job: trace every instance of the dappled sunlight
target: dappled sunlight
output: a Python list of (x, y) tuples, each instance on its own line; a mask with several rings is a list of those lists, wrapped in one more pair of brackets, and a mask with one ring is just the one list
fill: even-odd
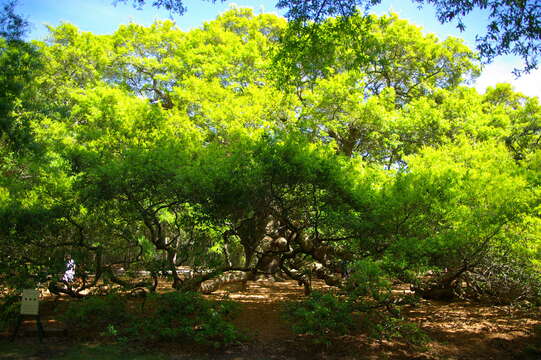
[[(255, 300), (258, 302), (271, 302), (269, 303), (288, 301), (298, 300), (305, 296), (303, 287), (299, 285), (297, 281), (293, 280), (274, 281), (268, 280), (237, 282), (223, 285), (209, 297), (214, 299), (229, 298), (239, 302), (251, 302)], [(321, 280), (316, 280), (312, 282), (313, 288), (318, 290), (333, 289)]]
[[(316, 350), (307, 336), (295, 335), (281, 313), (286, 303), (304, 298), (304, 289), (294, 280), (276, 281), (262, 280), (257, 281), (234, 282), (222, 285), (219, 290), (204, 297), (218, 301), (226, 299), (240, 303), (239, 313), (232, 322), (246, 335), (247, 343), (213, 355), (212, 359), (228, 360), (237, 357), (248, 359), (256, 358), (299, 359), (369, 359), (394, 358), (453, 359), (510, 358), (536, 340), (535, 326), (541, 326), (541, 318), (538, 310), (508, 306), (490, 306), (472, 302), (449, 302), (421, 300), (416, 306), (404, 306), (403, 317), (416, 324), (429, 336), (430, 340), (424, 347), (420, 348), (398, 339), (376, 340), (370, 338), (363, 332), (353, 333), (336, 338), (329, 347)], [(65, 297), (46, 296), (42, 302), (42, 321), (45, 329), (47, 342), (63, 348), (69, 332), (58, 319), (68, 304), (76, 300)], [(163, 351), (187, 358), (203, 350), (199, 347), (187, 347), (179, 345), (164, 344), (159, 346)], [(24, 321), (22, 332), (17, 342), (36, 341), (35, 321)], [(313, 290), (337, 291), (320, 280), (313, 280)], [(409, 293), (408, 286), (396, 286), (395, 293)], [(170, 283), (164, 281), (160, 292), (170, 292)], [(130, 298), (128, 306), (138, 306), (141, 299)]]

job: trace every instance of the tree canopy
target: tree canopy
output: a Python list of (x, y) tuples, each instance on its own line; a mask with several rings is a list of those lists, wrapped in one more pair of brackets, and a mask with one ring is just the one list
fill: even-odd
[[(437, 19), (440, 23), (449, 23), (456, 22), (458, 28), (463, 31), (467, 28), (462, 19), (473, 11), (479, 12), (486, 18), (488, 23), (485, 34), (476, 34), (477, 49), (485, 61), (490, 62), (497, 56), (512, 54), (521, 57), (523, 61), (523, 68), (515, 70), (516, 74), (527, 73), (537, 68), (541, 50), (541, 8), (537, 0), (516, 0), (512, 1), (492, 0), (455, 0), (451, 1), (443, 0), (410, 0), (414, 3), (418, 3), (420, 8), (426, 4), (435, 7)], [(276, 4), (277, 8), (286, 10), (286, 18), (292, 22), (299, 22), (305, 25), (309, 22), (320, 23), (331, 17), (341, 18), (345, 20), (359, 13), (365, 13), (372, 7), (380, 4), (381, 0), (283, 0), (278, 0)], [(187, 10), (183, 0), (160, 0), (151, 2), (153, 6), (166, 9), (173, 13), (181, 15)], [(143, 6), (148, 1), (142, 0), (118, 0), (114, 2), (130, 2), (137, 7)], [(316, 38), (310, 37), (307, 41), (312, 45), (317, 42)], [(309, 33), (314, 34), (312, 29)]]
[[(310, 46), (289, 59), (282, 52), (284, 44), (298, 46), (290, 23), (272, 14), (255, 15), (251, 9), (231, 9), (197, 29), (182, 31), (170, 21), (158, 21), (147, 27), (135, 24), (123, 25), (111, 35), (94, 35), (68, 23), (49, 28), (49, 37), (42, 43), (1, 38), (2, 85), (0, 155), (0, 284), (10, 290), (47, 282), (51, 291), (82, 297), (105, 279), (125, 289), (143, 288), (154, 292), (164, 273), (178, 290), (204, 290), (202, 283), (229, 271), (241, 271), (251, 277), (286, 276), (300, 281), (309, 292), (312, 275), (344, 290), (362, 312), (381, 305), (393, 308), (388, 278), (414, 284), (425, 297), (451, 296), (507, 302), (540, 296), (539, 262), (541, 257), (540, 172), (541, 104), (503, 83), (481, 94), (467, 84), (478, 73), (478, 59), (458, 38), (438, 39), (395, 15), (349, 17), (349, 24), (365, 30), (336, 37), (337, 19), (314, 23), (328, 52), (320, 53)], [(55, 278), (67, 252), (78, 261), (82, 281), (72, 286), (59, 286)], [(188, 265), (196, 274), (188, 278), (176, 270)], [(345, 277), (344, 265), (353, 276)], [(147, 279), (136, 276), (148, 271)]]

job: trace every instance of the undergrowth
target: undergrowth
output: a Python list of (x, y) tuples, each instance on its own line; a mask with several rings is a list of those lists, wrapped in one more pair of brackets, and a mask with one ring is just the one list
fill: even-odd
[(108, 337), (114, 340), (125, 343), (138, 342), (151, 342), (166, 341), (189, 342), (220, 347), (240, 341), (242, 335), (229, 320), (237, 313), (238, 305), (232, 302), (215, 302), (204, 299), (199, 293), (191, 292), (173, 292), (169, 293), (148, 295), (143, 307), (129, 307), (125, 298), (119, 295), (94, 296), (72, 303), (61, 317), (62, 321), (80, 337), (97, 336)]

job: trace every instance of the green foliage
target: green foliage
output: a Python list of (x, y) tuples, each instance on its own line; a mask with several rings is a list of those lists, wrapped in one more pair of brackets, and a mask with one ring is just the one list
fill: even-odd
[[(168, 274), (177, 290), (198, 282), (176, 273), (179, 266), (190, 266), (210, 277), (233, 268), (267, 275), (281, 271), (306, 284), (313, 274), (342, 289), (356, 311), (384, 308), (395, 313), (389, 283), (397, 278), (427, 289), (420, 276), (431, 269), (434, 282), (472, 299), (501, 287), (533, 297), (541, 256), (539, 213), (540, 200), (539, 101), (514, 91), (509, 85), (499, 85), (482, 95), (464, 84), (479, 71), (475, 54), (457, 39), (440, 40), (392, 14), (380, 17), (356, 14), (344, 19), (291, 23), (270, 14), (255, 15), (252, 10), (235, 8), (198, 28), (184, 32), (168, 20), (148, 26), (126, 24), (110, 35), (94, 35), (67, 23), (51, 29), (48, 42), (31, 44), (4, 39), (0, 40), (1, 86), (6, 90), (0, 103), (0, 159), (0, 283), (11, 290), (58, 279), (66, 253), (77, 256), (78, 275), (92, 274), (68, 292), (72, 297), (93, 289), (104, 279), (129, 289), (143, 287), (152, 290), (161, 279), (156, 274)], [(204, 327), (190, 335), (230, 342), (234, 335), (221, 338)], [(314, 47), (302, 47), (304, 31), (313, 31), (319, 41)], [(468, 275), (476, 280), (472, 291), (456, 291)], [(483, 260), (490, 258), (505, 275), (497, 276)], [(148, 270), (153, 278), (137, 283), (137, 273)], [(347, 262), (351, 276), (344, 282), (342, 263)], [(124, 327), (110, 322), (111, 327), (122, 338)], [(230, 332), (218, 322), (216, 327), (226, 335)], [(163, 337), (185, 336), (173, 331)], [(175, 314), (161, 316), (172, 321)]]
[(420, 346), (426, 344), (430, 339), (417, 325), (399, 318), (393, 317), (386, 317), (384, 320), (372, 327), (372, 334), (375, 338), (396, 339), (404, 340), (414, 345)]
[(185, 342), (193, 341), (199, 343), (218, 347), (238, 342), (242, 337), (238, 330), (228, 321), (237, 311), (237, 305), (231, 302), (224, 302), (214, 303), (203, 298), (199, 293), (185, 292), (173, 292), (153, 296), (147, 300), (146, 308), (149, 313), (145, 316), (140, 316), (133, 320), (125, 330), (126, 335), (131, 341), (142, 339), (146, 341), (171, 340)]
[(348, 265), (350, 274), (346, 280), (346, 284), (345, 291), (352, 301), (357, 302), (356, 309), (362, 309), (369, 310), (371, 301), (377, 304), (388, 302), (391, 296), (391, 281), (387, 278), (387, 274), (383, 271), (378, 263), (367, 259), (363, 259)]
[(1, 299), (0, 306), (0, 331), (8, 330), (15, 325), (16, 319), (20, 312), (20, 306), (19, 297), (11, 295), (12, 296), (7, 296)]
[(432, 93), (437, 88), (452, 89), (471, 77), (477, 76), (478, 70), (473, 52), (458, 39), (452, 37), (440, 42), (433, 34), (424, 35), (418, 27), (398, 18), (396, 14), (379, 17), (356, 14), (344, 20), (331, 18), (322, 23), (300, 24), (296, 22), (291, 23), (284, 36), (283, 45), (278, 51), (275, 58), (275, 65), (280, 72), (279, 77), (284, 86), (309, 87), (319, 79), (325, 79), (347, 71), (359, 72), (357, 78), (364, 83), (363, 95), (380, 95), (385, 89), (392, 88), (396, 96), (397, 105), (402, 105), (418, 97)]
[(131, 319), (127, 310), (124, 298), (119, 295), (108, 295), (104, 296), (91, 296), (81, 300), (72, 302), (66, 310), (61, 315), (61, 320), (66, 324), (67, 328), (75, 330), (80, 334), (90, 335), (95, 331), (100, 331), (104, 330), (108, 327), (115, 327), (124, 324)]
[(285, 310), (284, 314), (286, 319), (292, 323), (293, 331), (298, 334), (305, 334), (310, 336), (311, 341), (317, 344), (330, 344), (333, 338), (350, 333), (355, 327), (355, 323), (352, 314), (353, 309), (350, 303), (333, 294), (329, 293), (313, 292), (310, 296), (301, 302), (295, 303), (290, 303)]
[[(473, 1), (455, 0), (451, 1), (435, 0), (411, 0), (421, 6), (426, 3), (432, 5), (435, 9), (437, 19), (442, 23), (457, 21), (457, 27), (462, 31), (466, 30), (462, 18), (475, 10), (486, 10), (487, 18), (487, 29), (484, 35), (478, 34), (476, 39), (478, 43), (477, 48), (488, 62), (492, 61), (494, 57), (511, 53), (522, 57), (524, 61), (524, 67), (523, 71), (528, 72), (533, 69), (537, 68), (539, 52), (539, 33), (540, 27), (537, 20), (541, 14), (536, 0), (513, 2), (498, 0), (477, 0)], [(282, 9), (287, 9), (286, 16), (291, 23), (305, 25), (311, 22), (318, 24), (330, 17), (342, 17), (346, 25), (349, 19), (360, 11), (365, 12), (372, 7), (380, 4), (382, 0), (336, 0), (332, 1), (322, 0), (301, 1), (297, 0), (277, 0), (276, 7)], [(186, 9), (184, 0), (154, 0), (151, 5), (182, 15)], [(308, 48), (317, 46), (321, 38), (317, 31), (307, 31), (311, 36), (304, 40), (304, 47)], [(115, 0), (119, 2), (130, 2), (136, 7), (140, 8), (148, 2), (144, 0)], [(335, 27), (335, 38), (344, 33), (344, 26)]]
[[(537, 68), (539, 52), (539, 33), (540, 27), (537, 21), (541, 14), (538, 4), (534, 1), (509, 2), (498, 0), (479, 0), (471, 1), (455, 0), (451, 1), (443, 0), (411, 0), (420, 4), (431, 4), (435, 9), (437, 19), (442, 23), (446, 23), (456, 21), (459, 29), (463, 31), (466, 29), (462, 19), (475, 10), (486, 10), (487, 20), (486, 34), (478, 34), (476, 38), (478, 49), (484, 58), (489, 62), (499, 55), (514, 54), (522, 57), (524, 62), (524, 72)], [(336, 0), (332, 1), (320, 0), (305, 1), (291, 0), (281, 0), (277, 2), (277, 7), (287, 9), (286, 17), (293, 23), (307, 24), (311, 21), (317, 24), (325, 20), (329, 17), (343, 17), (345, 22), (350, 18), (357, 15), (360, 10), (365, 12), (372, 7), (380, 4), (382, 0)], [(317, 35), (308, 38), (307, 45), (318, 40)]]
[(218, 347), (238, 342), (242, 337), (240, 333), (229, 321), (238, 312), (238, 305), (231, 302), (214, 302), (204, 299), (199, 293), (183, 292), (172, 292), (170, 293), (149, 295), (144, 304), (144, 313), (140, 312), (140, 306), (128, 306), (127, 299), (120, 295), (91, 296), (70, 304), (66, 311), (61, 314), (61, 319), (69, 329), (75, 330), (79, 336), (92, 336), (101, 335), (126, 343), (141, 341), (168, 341), (194, 342)]
[[(371, 308), (366, 306), (367, 302), (360, 306), (360, 299), (351, 300), (352, 293), (348, 293), (350, 299), (330, 293), (313, 292), (303, 302), (289, 303), (284, 312), (284, 317), (290, 322), (295, 333), (309, 336), (310, 341), (316, 344), (329, 344), (340, 335), (353, 334), (363, 328), (372, 337), (378, 339), (388, 339), (399, 338), (416, 345), (422, 345), (428, 341), (427, 335), (417, 326), (404, 320), (396, 313), (386, 314), (376, 306)], [(373, 277), (373, 271), (369, 270), (365, 278)], [(360, 272), (363, 266), (359, 265), (357, 271)], [(380, 299), (374, 299), (380, 303), (385, 302)]]
[(0, 86), (2, 90), (0, 94), (0, 146), (6, 146), (11, 150), (17, 152), (31, 148), (35, 150), (36, 145), (33, 141), (31, 131), (31, 120), (32, 116), (23, 105), (33, 100), (34, 96), (33, 80), (37, 75), (42, 66), (41, 55), (33, 45), (19, 40), (10, 40), (0, 37), (0, 66), (3, 70), (0, 76)]

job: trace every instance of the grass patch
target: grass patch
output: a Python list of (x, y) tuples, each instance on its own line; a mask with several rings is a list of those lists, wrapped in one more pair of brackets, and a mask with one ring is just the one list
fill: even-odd
[(49, 345), (46, 342), (40, 345), (36, 338), (36, 344), (28, 343), (21, 344), (4, 341), (0, 341), (0, 360), (46, 359), (59, 360), (113, 360), (122, 359), (145, 360), (163, 360), (167, 359), (166, 355), (147, 352), (139, 352), (128, 349), (124, 346), (115, 344), (100, 344), (82, 343), (57, 345), (59, 344)]

